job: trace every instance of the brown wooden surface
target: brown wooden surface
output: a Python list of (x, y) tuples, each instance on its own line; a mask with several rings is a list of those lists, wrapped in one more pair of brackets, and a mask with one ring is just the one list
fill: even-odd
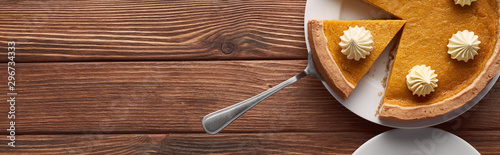
[[(0, 13), (0, 45), (5, 44), (9, 41), (14, 40), (19, 43), (18, 62), (86, 61), (119, 61), (142, 60), (202, 60), (225, 59), (302, 59), (307, 57), (303, 27), (303, 20), (305, 4), (305, 0), (279, 1), (216, 1), (212, 0), (190, 1), (102, 1), (95, 0), (77, 1), (70, 0), (60, 1), (19, 1), (1, 0), (0, 4), (4, 6)], [(1, 52), (0, 57), (5, 57), (6, 52)]]
[[(303, 32), (304, 0), (275, 1), (108, 1), (87, 0), (83, 1), (1, 1), (0, 5), (7, 9), (0, 10), (0, 47), (5, 50), (0, 53), (0, 57), (6, 57), (7, 42), (16, 40), (16, 90), (18, 94), (16, 105), (16, 148), (8, 148), (6, 136), (9, 121), (6, 116), (0, 117), (0, 154), (7, 153), (94, 153), (101, 154), (146, 153), (190, 154), (225, 153), (261, 154), (265, 153), (350, 154), (371, 137), (391, 129), (367, 121), (357, 116), (338, 103), (315, 77), (307, 77), (272, 96), (241, 117), (222, 132), (214, 136), (205, 134), (201, 126), (201, 118), (206, 114), (249, 98), (297, 74), (305, 68), (307, 56)], [(500, 93), (500, 82), (496, 82), (490, 92), (472, 109), (455, 120), (436, 126), (459, 136), (470, 143), (483, 154), (500, 154)], [(1, 63), (0, 78), (7, 82), (6, 63)], [(7, 113), (9, 106), (5, 103), (0, 105), (0, 112)], [(7, 88), (2, 88), (0, 94), (7, 94)]]

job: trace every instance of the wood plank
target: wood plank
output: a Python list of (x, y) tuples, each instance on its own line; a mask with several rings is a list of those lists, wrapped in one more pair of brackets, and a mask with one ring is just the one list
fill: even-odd
[(50, 154), (75, 154), (79, 153), (102, 154), (178, 154), (267, 154), (323, 154), (327, 153), (342, 154), (352, 154), (356, 148), (370, 138), (376, 135), (376, 133), (364, 132), (352, 132), (344, 133), (249, 133), (221, 134), (214, 136), (203, 134), (94, 134), (72, 135), (24, 135), (16, 136), (16, 147), (14, 148), (7, 146), (7, 141), (2, 138), (0, 141), (0, 153), (4, 154), (21, 153)]
[[(105, 154), (150, 154), (154, 153), (165, 154), (263, 154), (351, 154), (360, 146), (368, 140), (381, 132), (325, 132), (323, 133), (226, 133), (216, 135), (198, 134), (90, 134), (68, 135), (22, 135), (16, 136), (16, 147), (13, 148), (6, 145), (8, 141), (4, 139), (0, 139), (0, 153), (5, 154), (27, 153), (46, 154), (74, 154), (78, 153)], [(455, 131), (453, 133), (459, 136), (471, 144), (482, 154), (500, 154), (500, 131)]]
[[(162, 133), (169, 132), (202, 133), (201, 118), (209, 113), (249, 98), (299, 73), (306, 65), (306, 60), (271, 61), (215, 61), (133, 62), (52, 63), (16, 63), (16, 89), (18, 93), (16, 105), (16, 124), (17, 132), (26, 134), (41, 133)], [(317, 79), (313, 77), (306, 78), (277, 93), (258, 105), (222, 132), (316, 132), (339, 131), (383, 131), (389, 129), (362, 119), (342, 106), (331, 96)], [(500, 130), (500, 112), (500, 85), (498, 81), (495, 86), (485, 98), (480, 102), (478, 107), (468, 112), (469, 118), (461, 117), (461, 124), (457, 125), (454, 121), (439, 127), (448, 130)], [(0, 124), (8, 124), (7, 117), (0, 117)], [(6, 74), (1, 74), (0, 79), (7, 79)], [(8, 112), (7, 106), (1, 106), (4, 112)], [(0, 94), (8, 93), (6, 89), (1, 89)]]
[[(307, 59), (307, 55), (304, 36), (303, 23), (305, 0), (294, 0), (280, 1), (276, 0), (238, 1), (217, 1), (213, 0), (201, 1), (163, 1), (159, 0), (139, 1), (128, 0), (124, 1), (88, 0), (80, 1), (67, 0), (55, 1), (20, 1), (0, 0), (4, 9), (0, 9), (0, 45), (6, 49), (8, 41), (15, 41), (17, 46), (17, 62), (73, 61), (101, 61), (162, 60), (199, 60), (234, 59)], [(7, 52), (1, 52), (0, 57), (5, 57)], [(3, 58), (0, 62), (7, 62)]]

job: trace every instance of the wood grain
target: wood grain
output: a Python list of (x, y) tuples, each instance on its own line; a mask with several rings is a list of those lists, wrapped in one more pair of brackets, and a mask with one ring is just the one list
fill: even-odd
[[(90, 0), (84, 1), (54, 1), (19, 1), (1, 0), (1, 4), (9, 9), (0, 9), (0, 47), (7, 47), (7, 42), (15, 41), (17, 45), (17, 62), (92, 61), (172, 60), (254, 59), (308, 59), (304, 40), (303, 20), (305, 5), (305, 0), (296, 0), (280, 1), (276, 0), (236, 1), (220, 1), (216, 0), (196, 1), (163, 1), (159, 0), (139, 1), (94, 1)], [(7, 52), (1, 52), (0, 57), (5, 57)], [(8, 60), (0, 59), (1, 63)]]
[[(352, 154), (356, 148), (367, 140), (376, 135), (376, 133), (366, 132), (341, 132), (337, 133), (250, 133), (220, 134), (213, 136), (205, 134), (91, 134), (69, 135), (25, 135), (17, 136), (17, 145), (15, 149), (4, 145), (0, 145), (0, 154), (10, 153), (63, 154), (89, 153), (94, 154), (222, 154), (314, 154)], [(7, 143), (6, 140), (1, 139), (0, 143)]]
[[(17, 144), (16, 148), (7, 147), (6, 145), (0, 145), (0, 153), (4, 154), (8, 153), (65, 154), (87, 153), (94, 154), (333, 154), (352, 154), (359, 146), (380, 132), (333, 132), (311, 133), (295, 133), (236, 133), (232, 134), (226, 133), (215, 135), (215, 136), (203, 134), (89, 134), (67, 135), (25, 135), (17, 136)], [(500, 133), (488, 131), (453, 131), (451, 132), (461, 137), (472, 145), (482, 154), (498, 154), (500, 151)], [(7, 143), (7, 140), (0, 139), (1, 144)]]
[[(16, 83), (18, 94), (16, 108), (16, 126), (20, 134), (96, 133), (202, 133), (201, 118), (209, 113), (241, 101), (261, 92), (299, 73), (306, 65), (305, 59), (272, 61), (198, 61), (158, 62), (120, 62), (66, 63), (20, 63), (16, 65)], [(236, 132), (320, 132), (343, 131), (384, 131), (388, 129), (360, 118), (342, 106), (327, 92), (318, 79), (311, 77), (307, 77), (266, 100), (247, 113), (222, 132)], [(500, 130), (500, 113), (496, 112), (500, 109), (500, 81), (476, 107), (459, 118), (439, 127), (448, 130)], [(0, 124), (7, 124), (7, 117), (0, 117)], [(6, 94), (6, 90), (1, 90), (0, 93)], [(4, 73), (1, 78), (6, 78)]]

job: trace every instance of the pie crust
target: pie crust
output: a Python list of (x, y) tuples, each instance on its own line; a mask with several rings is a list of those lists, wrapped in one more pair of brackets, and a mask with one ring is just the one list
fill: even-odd
[(308, 22), (308, 39), (310, 43), (311, 53), (314, 60), (315, 65), (316, 69), (328, 85), (339, 95), (345, 100), (353, 90), (355, 86), (353, 84), (349, 83), (338, 67), (337, 63), (333, 59), (328, 48), (327, 43), (328, 41), (325, 35), (323, 24), (323, 22), (318, 20), (312, 20)]

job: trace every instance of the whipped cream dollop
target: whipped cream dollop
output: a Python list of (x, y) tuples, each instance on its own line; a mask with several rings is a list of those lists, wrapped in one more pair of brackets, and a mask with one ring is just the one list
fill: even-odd
[(435, 70), (431, 70), (430, 65), (428, 68), (424, 65), (417, 65), (410, 69), (409, 73), (406, 77), (407, 86), (413, 93), (413, 95), (417, 94), (420, 98), (420, 96), (424, 96), (431, 93), (435, 91), (435, 89), (434, 88), (438, 86), (437, 84), (438, 80), (437, 78), (437, 74), (435, 74)]
[(355, 59), (357, 62), (360, 58), (364, 58), (363, 59), (373, 51), (374, 42), (373, 41), (373, 37), (370, 32), (363, 27), (354, 26), (356, 27), (351, 27), (345, 31), (344, 32), (343, 36), (340, 37), (341, 41), (339, 44), (342, 49), (341, 52), (345, 55), (346, 55), (348, 59)]
[(472, 2), (476, 1), (478, 0), (454, 0), (455, 4), (458, 4), (462, 6), (463, 7), (465, 5), (469, 5), (470, 6)]
[(448, 54), (450, 54), (452, 59), (456, 59), (460, 61), (464, 61), (466, 62), (470, 59), (474, 59), (474, 55), (478, 55), (477, 50), (480, 49), (479, 46), (480, 42), (477, 35), (474, 35), (474, 32), (470, 32), (467, 30), (463, 30), (465, 31), (459, 31), (455, 34), (449, 39), (449, 44), (447, 45), (448, 49)]

